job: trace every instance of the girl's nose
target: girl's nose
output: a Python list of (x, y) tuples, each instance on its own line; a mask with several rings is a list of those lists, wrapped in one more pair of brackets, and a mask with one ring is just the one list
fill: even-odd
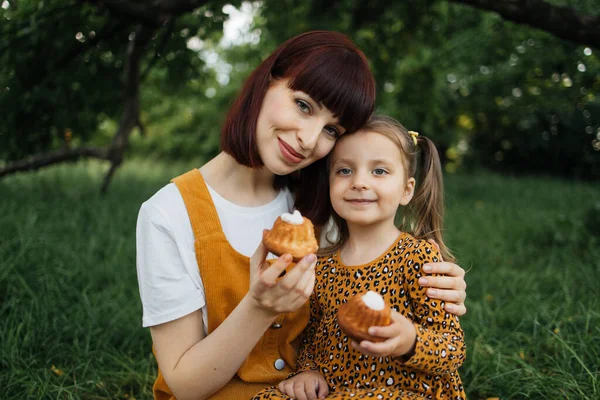
[(369, 187), (367, 181), (363, 175), (363, 174), (358, 171), (353, 175), (352, 185), (352, 189), (357, 190), (365, 190)]

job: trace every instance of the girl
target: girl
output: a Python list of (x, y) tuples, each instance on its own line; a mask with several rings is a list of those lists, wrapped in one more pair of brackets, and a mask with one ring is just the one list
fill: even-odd
[[(159, 373), (153, 388), (155, 399), (190, 398), (247, 399), (264, 387), (284, 379), (295, 369), (298, 336), (308, 322), (309, 312), (307, 300), (313, 288), (315, 255), (309, 255), (281, 280), (276, 279), (292, 259), (284, 255), (268, 269), (265, 259), (267, 253), (260, 243), (263, 229), (271, 227), (277, 216), (296, 208), (322, 226), (330, 216), (326, 179), (319, 178), (326, 167), (323, 159), (340, 135), (358, 130), (368, 119), (374, 107), (375, 85), (365, 57), (346, 36), (334, 32), (316, 31), (300, 35), (285, 42), (253, 71), (229, 112), (222, 130), (221, 153), (204, 165), (175, 179), (142, 205), (137, 224), (137, 266), (144, 326), (150, 327)], [(453, 301), (456, 313), (464, 313), (464, 270), (452, 263), (435, 263), (432, 272), (447, 274), (447, 282), (432, 276), (428, 285), (438, 288), (440, 298)]]
[[(311, 319), (298, 361), (299, 373), (280, 383), (279, 390), (271, 387), (258, 394), (254, 399), (291, 398), (300, 400), (322, 398), (341, 399), (369, 397), (378, 398), (434, 398), (465, 399), (465, 394), (457, 370), (465, 359), (465, 348), (462, 331), (457, 317), (444, 311), (443, 302), (431, 299), (417, 283), (425, 263), (438, 261), (441, 255), (446, 259), (453, 259), (442, 238), (443, 202), (442, 174), (437, 150), (430, 140), (406, 129), (389, 117), (373, 117), (358, 133), (345, 135), (337, 142), (329, 161), (330, 198), (339, 232), (339, 238), (330, 255), (320, 257), (317, 264), (315, 288), (311, 301)], [(357, 343), (351, 341), (339, 328), (336, 317), (339, 306), (357, 294), (369, 290), (379, 292), (392, 308), (392, 324), (384, 327), (369, 327), (369, 334), (386, 339), (379, 343), (364, 341)], [(395, 219), (399, 208), (403, 208), (401, 223), (396, 228)], [(439, 244), (439, 251), (426, 240), (433, 239)]]

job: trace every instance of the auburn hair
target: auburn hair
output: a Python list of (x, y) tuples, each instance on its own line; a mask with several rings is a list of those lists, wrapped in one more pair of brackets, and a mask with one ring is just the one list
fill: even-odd
[[(402, 218), (399, 224), (398, 228), (411, 234), (417, 238), (424, 239), (433, 239), (438, 244), (441, 255), (445, 261), (455, 261), (454, 256), (444, 242), (442, 234), (444, 214), (443, 177), (439, 155), (434, 143), (429, 139), (420, 135), (416, 137), (416, 144), (409, 132), (402, 124), (390, 117), (376, 115), (372, 117), (360, 131), (354, 134), (375, 133), (380, 134), (388, 138), (397, 145), (402, 155), (402, 159), (406, 173), (405, 180), (413, 176), (416, 181), (415, 192), (412, 199), (402, 212)], [(336, 240), (327, 239), (334, 245), (321, 251), (320, 254), (328, 254), (341, 248), (347, 242), (349, 235), (347, 222), (332, 210), (332, 217), (337, 229)], [(330, 157), (327, 157), (329, 163)]]
[[(339, 124), (349, 133), (355, 132), (364, 125), (373, 112), (376, 94), (375, 81), (365, 56), (348, 37), (341, 33), (328, 31), (311, 31), (291, 38), (281, 45), (251, 73), (229, 111), (222, 129), (221, 140), (221, 150), (232, 156), (239, 164), (253, 168), (264, 166), (257, 149), (256, 134), (256, 126), (263, 101), (272, 79), (288, 79), (288, 85), (291, 90), (304, 92), (329, 109), (339, 119)], [(295, 207), (317, 225), (323, 225), (328, 219), (330, 215), (328, 180), (321, 175), (326, 168), (325, 160), (319, 160), (291, 177), (275, 177), (275, 187), (289, 186), (296, 196)]]

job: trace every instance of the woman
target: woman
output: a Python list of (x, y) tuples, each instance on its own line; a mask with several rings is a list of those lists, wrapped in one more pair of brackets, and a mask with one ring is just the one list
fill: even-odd
[[(314, 286), (315, 254), (308, 255), (280, 279), (280, 275), (291, 262), (290, 255), (281, 256), (270, 268), (265, 261), (267, 254), (261, 242), (262, 230), (271, 227), (278, 215), (296, 208), (322, 228), (327, 221), (332, 210), (315, 205), (329, 204), (327, 182), (318, 171), (324, 167), (324, 159), (340, 135), (358, 130), (368, 119), (374, 109), (375, 85), (366, 58), (346, 36), (334, 32), (316, 31), (303, 34), (286, 41), (251, 74), (228, 114), (222, 132), (221, 153), (198, 170), (191, 171), (177, 178), (142, 205), (138, 219), (137, 236), (137, 268), (144, 314), (143, 325), (149, 326), (160, 372), (153, 390), (156, 399), (180, 398), (247, 399), (263, 388), (283, 380), (294, 370), (298, 337), (308, 321), (307, 300)], [(429, 277), (428, 285), (440, 289), (430, 297), (451, 302), (449, 312), (464, 314), (464, 271), (453, 263), (432, 264), (432, 272), (446, 277)]]

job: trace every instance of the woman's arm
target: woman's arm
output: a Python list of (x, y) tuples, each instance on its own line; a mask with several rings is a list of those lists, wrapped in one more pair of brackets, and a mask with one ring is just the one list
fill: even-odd
[(202, 323), (202, 316), (200, 310), (171, 322), (151, 327), (151, 334), (158, 364), (170, 389), (178, 399), (183, 400), (188, 398), (204, 399), (220, 389), (231, 379), (275, 317), (252, 306), (245, 297), (225, 321), (212, 333), (206, 337)]
[(267, 329), (279, 313), (294, 311), (305, 303), (313, 289), (315, 256), (311, 255), (301, 261), (278, 282), (277, 278), (291, 262), (291, 256), (287, 255), (281, 256), (270, 268), (264, 260), (267, 253), (262, 243), (251, 260), (251, 286), (248, 293), (233, 311), (214, 332), (207, 336), (203, 330), (201, 312), (199, 310), (179, 319), (150, 328), (158, 364), (168, 385), (178, 399), (204, 399), (220, 389), (230, 380)]
[[(421, 287), (427, 288), (427, 296), (433, 299), (441, 300), (445, 302), (444, 309), (448, 312), (460, 316), (464, 315), (467, 311), (465, 304), (467, 285), (465, 279), (465, 271), (459, 266), (450, 262), (444, 262), (440, 257), (440, 262), (424, 264), (423, 272), (429, 275), (420, 278), (418, 282)], [(433, 239), (428, 241), (435, 246), (439, 253), (439, 247)], [(430, 276), (435, 274), (444, 276)]]

